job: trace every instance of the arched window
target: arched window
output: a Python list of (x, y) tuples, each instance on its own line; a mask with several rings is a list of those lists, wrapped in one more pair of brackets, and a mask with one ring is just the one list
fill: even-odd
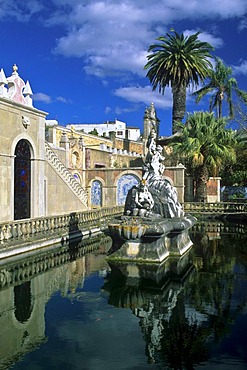
[(71, 160), (72, 164), (73, 167), (77, 167), (79, 166), (80, 158), (79, 153), (76, 151), (74, 151), (71, 156)]
[(91, 192), (91, 205), (94, 206), (102, 206), (102, 183), (100, 181), (96, 180), (95, 179), (92, 183)]
[(129, 174), (121, 176), (117, 183), (117, 204), (120, 205), (124, 205), (129, 190), (135, 185), (139, 184), (140, 181), (138, 177), (132, 174)]
[(20, 140), (17, 144), (15, 149), (14, 172), (14, 219), (18, 220), (19, 219), (30, 218), (30, 204), (31, 182), (31, 156), (30, 147), (29, 143), (25, 140)]
[(76, 173), (73, 174), (73, 175), (76, 180), (80, 183), (81, 183), (81, 181), (80, 176)]

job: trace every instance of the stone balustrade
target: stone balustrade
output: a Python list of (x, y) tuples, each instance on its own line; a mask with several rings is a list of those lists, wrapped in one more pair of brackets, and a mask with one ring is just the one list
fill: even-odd
[(58, 233), (65, 234), (67, 232), (84, 229), (90, 226), (96, 226), (100, 225), (101, 229), (107, 228), (107, 220), (114, 215), (123, 214), (123, 206), (114, 206), (116, 207), (103, 208), (96, 210), (92, 210), (61, 215), (30, 219), (18, 220), (0, 223), (0, 243), (12, 239), (24, 238), (24, 239), (37, 237), (42, 234), (49, 233), (50, 235), (53, 233), (60, 234)]
[(222, 214), (241, 213), (247, 213), (247, 203), (225, 202), (215, 203), (191, 202), (187, 202), (183, 204), (184, 211), (187, 213), (204, 213), (213, 214), (218, 213)]
[[(13, 239), (20, 239), (37, 238), (41, 235), (49, 232), (49, 235), (56, 234), (61, 234), (61, 236), (68, 232), (76, 230), (89, 229), (99, 225), (102, 230), (108, 228), (108, 220), (113, 216), (123, 214), (124, 206), (116, 206), (114, 207), (109, 207), (61, 215), (38, 218), (31, 219), (17, 220), (0, 223), (0, 243)], [(196, 214), (204, 213), (209, 214), (222, 214), (247, 213), (247, 203), (235, 203), (231, 202), (213, 203), (193, 203), (187, 202), (183, 204), (185, 213)]]
[(243, 223), (228, 223), (216, 220), (216, 221), (211, 220), (208, 222), (203, 221), (199, 221), (194, 225), (193, 225), (190, 231), (190, 234), (192, 234), (200, 232), (205, 233), (205, 232), (211, 234), (211, 236), (215, 236), (220, 235), (222, 236), (226, 234), (233, 234), (233, 233), (238, 237), (240, 238), (246, 235), (247, 227), (247, 225)]
[(60, 160), (47, 142), (45, 142), (45, 151), (46, 159), (48, 162), (56, 172), (66, 183), (74, 193), (81, 201), (86, 207), (87, 205), (88, 199), (87, 193), (84, 189), (74, 177), (68, 169), (64, 165)]

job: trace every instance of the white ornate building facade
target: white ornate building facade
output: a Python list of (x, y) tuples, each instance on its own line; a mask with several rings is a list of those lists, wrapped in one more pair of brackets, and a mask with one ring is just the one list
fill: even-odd
[[(6, 79), (4, 71), (0, 70), (0, 145), (0, 222), (80, 212), (84, 210), (114, 205), (123, 205), (129, 188), (141, 180), (143, 159), (145, 152), (145, 136), (143, 141), (130, 140), (126, 135), (126, 126), (124, 137), (118, 137), (116, 132), (112, 131), (109, 137), (88, 134), (72, 127), (62, 127), (55, 121), (46, 121), (47, 113), (33, 107), (31, 86), (28, 81), (24, 82), (17, 72), (18, 68), (14, 65), (12, 75)], [(178, 189), (179, 201), (183, 202), (184, 186), (184, 168), (179, 167), (172, 170), (167, 167), (165, 174)], [(145, 111), (144, 122), (144, 133), (150, 129), (155, 119), (155, 111), (153, 105)]]

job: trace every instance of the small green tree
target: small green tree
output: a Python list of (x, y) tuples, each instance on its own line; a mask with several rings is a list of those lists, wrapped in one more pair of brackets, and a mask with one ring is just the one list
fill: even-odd
[(96, 136), (98, 136), (99, 135), (97, 129), (95, 128), (88, 133)]

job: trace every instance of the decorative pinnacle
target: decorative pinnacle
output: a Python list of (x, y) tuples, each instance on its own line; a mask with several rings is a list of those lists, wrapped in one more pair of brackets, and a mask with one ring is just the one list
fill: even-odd
[(17, 65), (15, 63), (13, 66), (13, 73), (16, 74), (18, 69)]

